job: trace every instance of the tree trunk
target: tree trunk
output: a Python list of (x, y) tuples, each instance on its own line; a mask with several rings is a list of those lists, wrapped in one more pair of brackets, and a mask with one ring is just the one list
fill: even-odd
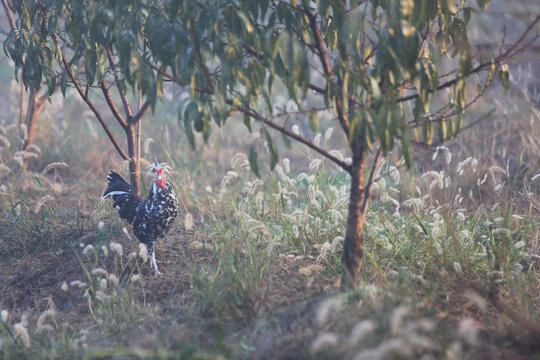
[(33, 144), (33, 141), (36, 127), (37, 117), (41, 110), (41, 104), (39, 100), (39, 88), (35, 89), (33, 85), (30, 85), (30, 91), (25, 120), (25, 122), (27, 129), (27, 138), (23, 142), (22, 150), (25, 150), (29, 145)]
[(346, 232), (342, 257), (342, 270), (341, 285), (344, 289), (357, 287), (362, 263), (363, 245), (363, 240), (362, 235), (366, 209), (363, 209), (364, 191), (363, 186), (365, 171), (365, 156), (364, 152), (361, 148), (353, 157), (353, 162), (350, 170), (351, 180), (351, 184), (349, 204), (349, 209)]
[(141, 196), (140, 173), (140, 163), (137, 154), (138, 152), (135, 132), (135, 128), (134, 124), (129, 124), (125, 130), (127, 139), (129, 162), (130, 181), (136, 195)]

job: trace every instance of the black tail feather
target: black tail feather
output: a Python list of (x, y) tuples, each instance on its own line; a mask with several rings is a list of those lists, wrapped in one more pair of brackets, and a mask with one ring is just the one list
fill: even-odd
[(102, 199), (105, 199), (111, 195), (114, 201), (113, 206), (119, 210), (120, 217), (131, 223), (135, 216), (137, 206), (140, 204), (141, 200), (138, 196), (134, 195), (132, 186), (125, 181), (120, 175), (113, 171), (111, 171), (107, 177), (109, 185), (103, 194)]

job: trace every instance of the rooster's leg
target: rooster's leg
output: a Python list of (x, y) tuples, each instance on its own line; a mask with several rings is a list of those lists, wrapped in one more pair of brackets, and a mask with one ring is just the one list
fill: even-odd
[(155, 257), (155, 253), (152, 245), (150, 248), (149, 246), (150, 258), (150, 264), (152, 267), (154, 271), (155, 276), (161, 275), (161, 272), (159, 272), (156, 262)]

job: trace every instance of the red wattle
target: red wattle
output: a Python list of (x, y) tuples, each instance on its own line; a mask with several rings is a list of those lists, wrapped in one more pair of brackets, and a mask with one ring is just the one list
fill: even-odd
[(166, 183), (165, 179), (158, 179), (157, 178), (156, 183), (159, 187), (165, 187)]

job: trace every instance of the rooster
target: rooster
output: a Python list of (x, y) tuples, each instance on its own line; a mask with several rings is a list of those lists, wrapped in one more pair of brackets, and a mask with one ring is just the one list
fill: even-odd
[(120, 175), (112, 170), (107, 177), (108, 181), (108, 187), (104, 193), (102, 199), (112, 196), (114, 202), (113, 206), (118, 209), (120, 217), (128, 222), (133, 224), (133, 232), (139, 241), (146, 245), (148, 254), (150, 258), (150, 263), (156, 276), (160, 274), (155, 259), (154, 248), (156, 240), (165, 236), (170, 229), (178, 213), (178, 202), (176, 198), (175, 193), (171, 186), (166, 182), (165, 173), (170, 167), (165, 164), (156, 162), (150, 166), (150, 173), (154, 176), (154, 180), (150, 188), (146, 199), (142, 200), (134, 193), (132, 186), (125, 181)]

